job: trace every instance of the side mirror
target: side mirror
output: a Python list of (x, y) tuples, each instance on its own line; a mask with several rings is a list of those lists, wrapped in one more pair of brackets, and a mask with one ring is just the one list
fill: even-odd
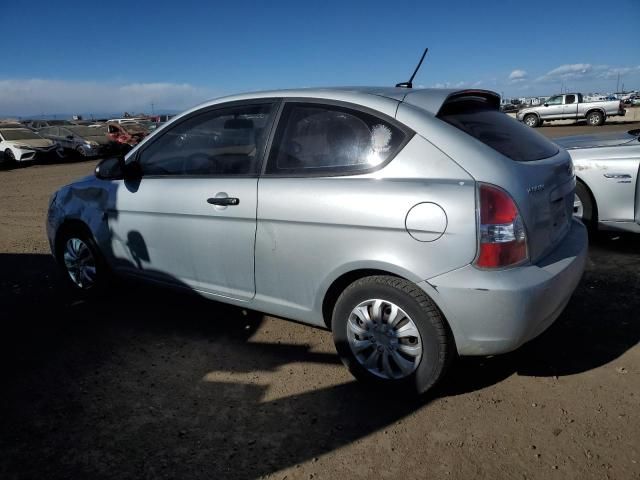
[(67, 135), (66, 138), (70, 140), (71, 140), (75, 137), (72, 135)]
[(550, 105), (547, 103), (545, 103), (544, 106), (547, 107)]
[(109, 157), (99, 162), (95, 169), (95, 176), (100, 179), (105, 180), (112, 180), (123, 179), (125, 175), (124, 174), (125, 169), (124, 158), (120, 156), (115, 157)]
[(124, 160), (123, 159), (124, 169), (124, 178), (127, 180), (140, 180), (142, 177), (143, 171), (142, 173), (142, 168), (140, 164), (136, 159), (124, 165)]
[(128, 163), (125, 163), (123, 155), (104, 159), (96, 166), (95, 173), (97, 178), (105, 180), (117, 180), (121, 179), (134, 180), (142, 178), (142, 170), (140, 164), (135, 160)]

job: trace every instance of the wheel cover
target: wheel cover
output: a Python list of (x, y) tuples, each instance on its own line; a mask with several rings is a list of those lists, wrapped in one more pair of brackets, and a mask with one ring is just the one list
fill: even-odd
[(535, 125), (536, 124), (536, 120), (535, 117), (529, 116), (525, 119), (525, 123), (529, 126), (531, 127)]
[(78, 287), (82, 289), (87, 289), (95, 284), (96, 276), (96, 261), (91, 251), (87, 245), (83, 240), (74, 237), (69, 239), (66, 243), (63, 255), (64, 264), (71, 281)]
[(378, 299), (369, 299), (357, 305), (350, 314), (347, 323), (347, 337), (352, 353), (360, 364), (372, 374), (385, 379), (400, 379), (411, 375), (417, 368), (421, 361), (423, 350), (423, 345), (419, 331), (413, 320), (400, 308), (390, 301)]
[(581, 219), (583, 218), (584, 208), (582, 203), (578, 195), (574, 193), (573, 213), (574, 217)]
[(593, 125), (597, 125), (600, 121), (600, 119), (599, 115), (591, 115), (589, 119), (591, 124)]

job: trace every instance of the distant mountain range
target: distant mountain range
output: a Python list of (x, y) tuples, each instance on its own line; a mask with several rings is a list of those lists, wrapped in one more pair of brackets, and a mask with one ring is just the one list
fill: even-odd
[[(86, 112), (64, 113), (59, 113), (36, 115), (29, 115), (7, 114), (0, 112), (0, 119), (16, 119), (20, 120), (29, 119), (54, 119), (71, 120), (74, 115), (80, 115), (85, 120), (118, 118), (122, 118), (125, 112)], [(155, 115), (174, 115), (179, 113), (183, 110), (170, 110), (156, 110), (153, 114), (148, 112), (127, 112), (130, 116)]]

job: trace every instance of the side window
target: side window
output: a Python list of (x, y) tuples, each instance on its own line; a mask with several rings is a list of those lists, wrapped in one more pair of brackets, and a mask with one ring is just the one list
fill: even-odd
[(274, 104), (257, 104), (215, 109), (192, 117), (174, 126), (168, 130), (141, 152), (140, 159), (143, 175), (254, 175), (258, 173), (260, 158), (264, 148), (274, 110)]
[(267, 165), (267, 174), (338, 174), (365, 171), (380, 165), (397, 153), (407, 135), (401, 129), (378, 117), (367, 113), (338, 106), (315, 104), (299, 104), (289, 103), (284, 106)]
[(575, 101), (576, 96), (574, 95), (566, 95), (565, 98), (565, 104), (573, 104)]
[(43, 129), (39, 129), (37, 133), (44, 136), (47, 135), (45, 136), (51, 135), (51, 129), (49, 128), (41, 128)]
[(47, 129), (49, 133), (49, 135), (56, 136), (60, 136), (59, 133), (59, 128), (57, 127), (48, 127)]
[(562, 103), (562, 97), (561, 95), (559, 96), (555, 96), (548, 99), (545, 103), (549, 105), (561, 105)]

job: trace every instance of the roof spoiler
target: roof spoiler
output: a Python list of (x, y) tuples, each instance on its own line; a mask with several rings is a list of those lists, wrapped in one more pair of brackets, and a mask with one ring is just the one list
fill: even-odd
[(500, 104), (500, 96), (495, 92), (487, 90), (473, 89), (463, 90), (451, 94), (446, 98), (438, 112), (437, 116), (443, 115), (461, 109), (470, 104), (480, 104), (494, 110), (499, 110)]

